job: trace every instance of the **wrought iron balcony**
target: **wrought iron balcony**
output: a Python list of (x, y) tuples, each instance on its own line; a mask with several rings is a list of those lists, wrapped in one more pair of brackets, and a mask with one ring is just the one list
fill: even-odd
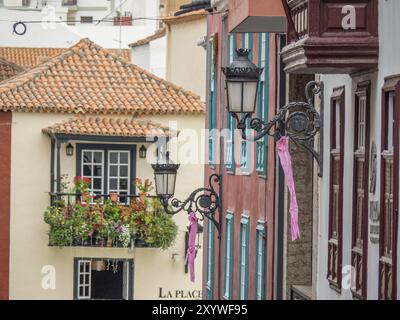
[(287, 44), (282, 51), (282, 56), (286, 72), (293, 73), (353, 73), (377, 68), (379, 47), (378, 30), (378, 0), (288, 0), (283, 1), (288, 22)]

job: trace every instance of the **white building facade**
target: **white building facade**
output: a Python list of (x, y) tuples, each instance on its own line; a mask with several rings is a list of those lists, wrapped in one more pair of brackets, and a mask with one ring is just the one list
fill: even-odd
[[(400, 38), (396, 31), (400, 26), (398, 15), (400, 11), (400, 2), (395, 0), (379, 1), (379, 57), (378, 70), (356, 74), (330, 75), (319, 75), (324, 85), (324, 149), (323, 176), (318, 187), (320, 191), (318, 225), (317, 299), (399, 299), (400, 274), (397, 260), (400, 248), (398, 241), (399, 158), (400, 60), (397, 53), (400, 49)], [(334, 259), (331, 255), (331, 247), (336, 247), (339, 253)]]

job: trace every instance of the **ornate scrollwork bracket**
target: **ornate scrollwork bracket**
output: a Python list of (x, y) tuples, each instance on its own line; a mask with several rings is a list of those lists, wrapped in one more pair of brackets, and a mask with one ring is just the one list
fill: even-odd
[(166, 212), (171, 215), (175, 215), (181, 211), (185, 211), (189, 214), (190, 212), (199, 213), (201, 216), (200, 220), (203, 221), (205, 217), (212, 222), (220, 233), (221, 224), (215, 215), (217, 210), (221, 207), (221, 199), (219, 193), (222, 188), (222, 180), (220, 175), (216, 174), (212, 174), (209, 178), (209, 188), (199, 188), (193, 191), (186, 200), (182, 201), (176, 198), (168, 197), (161, 197), (161, 201)]
[[(323, 82), (310, 81), (305, 88), (305, 95), (308, 102), (292, 102), (280, 108), (278, 113), (274, 118), (269, 121), (264, 121), (254, 117), (250, 121), (250, 127), (247, 126), (247, 121), (251, 116), (251, 114), (247, 114), (239, 120), (236, 114), (235, 116), (238, 123), (237, 128), (241, 130), (243, 140), (256, 141), (267, 135), (272, 136), (278, 141), (283, 135), (289, 137), (293, 142), (309, 151), (317, 162), (319, 166), (319, 176), (322, 177), (323, 153), (322, 155), (323, 139), (322, 131), (323, 125), (323, 102), (321, 99), (321, 114), (315, 109), (314, 102), (314, 97), (317, 95), (323, 96)], [(314, 138), (318, 132), (321, 132), (320, 139), (319, 150), (315, 150), (314, 145)], [(257, 133), (253, 136), (247, 136), (246, 132), (250, 128)]]

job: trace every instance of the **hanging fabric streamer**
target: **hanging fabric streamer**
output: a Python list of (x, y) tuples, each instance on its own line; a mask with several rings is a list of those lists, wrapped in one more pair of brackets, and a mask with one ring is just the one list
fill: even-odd
[(288, 147), (288, 137), (283, 136), (278, 140), (277, 145), (277, 149), (280, 160), (285, 176), (286, 181), (290, 195), (290, 208), (289, 210), (291, 218), (291, 232), (292, 242), (300, 237), (300, 233), (298, 223), (298, 206), (293, 175), (291, 158)]
[(190, 227), (188, 243), (188, 248), (186, 256), (186, 262), (188, 265), (190, 276), (190, 280), (195, 283), (195, 275), (194, 264), (196, 253), (195, 243), (196, 239), (198, 222), (198, 218), (196, 217), (195, 213), (191, 212), (189, 215)]

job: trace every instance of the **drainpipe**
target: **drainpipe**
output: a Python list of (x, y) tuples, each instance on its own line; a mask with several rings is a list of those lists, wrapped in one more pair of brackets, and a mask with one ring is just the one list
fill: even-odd
[(51, 158), (50, 175), (50, 189), (51, 193), (54, 193), (54, 177), (55, 179), (54, 164), (55, 148), (55, 144), (54, 139), (51, 139)]
[(61, 156), (60, 152), (61, 146), (61, 142), (57, 139), (56, 138), (57, 156), (57, 192), (61, 192)]
[[(275, 266), (275, 276), (274, 274), (275, 282), (274, 288), (275, 286), (274, 298), (277, 300), (283, 300), (283, 283), (284, 267), (283, 263), (284, 259), (284, 224), (285, 220), (284, 209), (284, 203), (285, 179), (282, 167), (278, 158), (277, 159), (277, 205), (275, 217), (275, 255)], [(278, 72), (277, 70), (278, 90), (277, 103), (278, 107), (286, 105), (286, 76), (283, 70), (283, 62), (280, 54), (281, 48), (283, 48), (286, 42), (286, 35), (279, 35), (278, 41)]]

